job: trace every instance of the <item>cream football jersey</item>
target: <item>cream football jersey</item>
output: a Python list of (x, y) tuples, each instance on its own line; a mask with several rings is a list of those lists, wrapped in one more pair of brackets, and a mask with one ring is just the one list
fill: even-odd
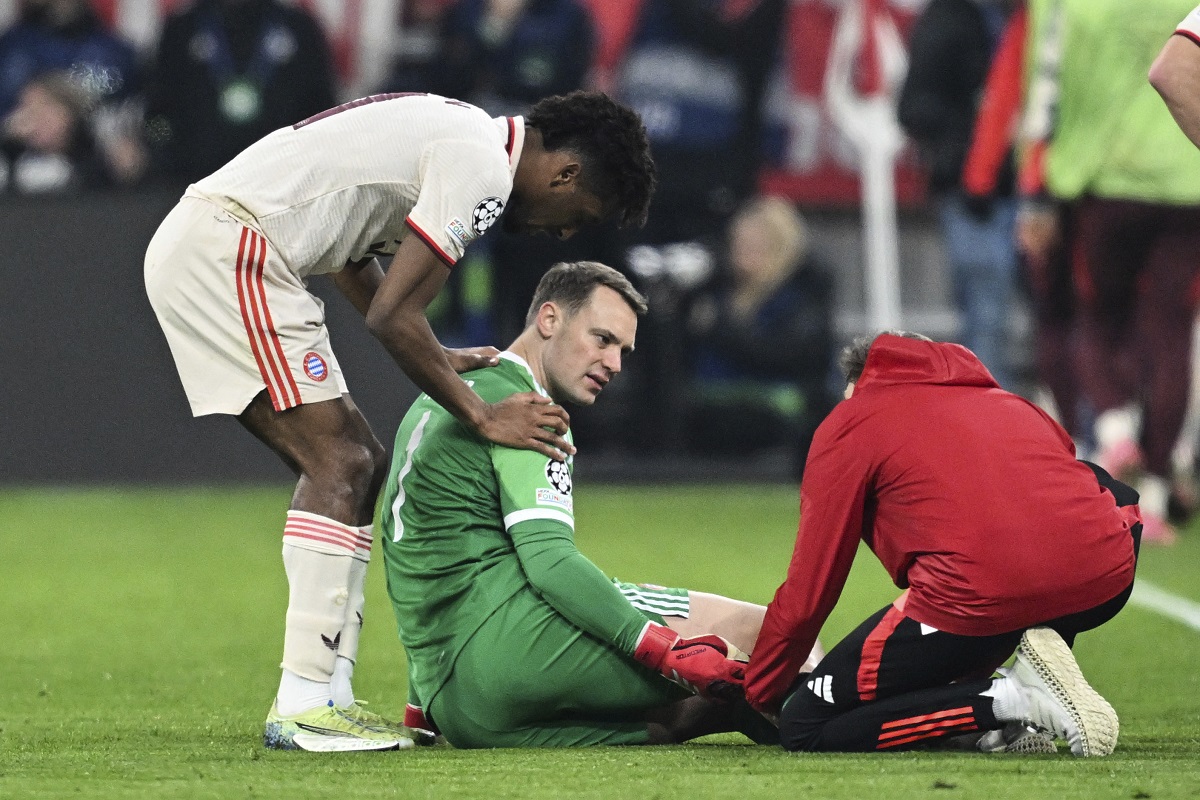
[(492, 118), (479, 108), (441, 96), (418, 94), (380, 94), (352, 101), (266, 135), (211, 175), (189, 187), (186, 194), (210, 200), (260, 230), (292, 271), (300, 277), (339, 271), (345, 264), (368, 256), (393, 254), (406, 235), (418, 235), (449, 265), (456, 263), (469, 243), (483, 234), (499, 217), (509, 197), (524, 138), (524, 123), (521, 117)]

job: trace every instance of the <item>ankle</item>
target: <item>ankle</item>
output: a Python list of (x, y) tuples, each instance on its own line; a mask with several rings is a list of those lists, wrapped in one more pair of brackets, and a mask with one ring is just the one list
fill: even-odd
[(306, 678), (284, 668), (282, 674), (276, 700), (276, 711), (283, 716), (293, 716), (318, 707), (329, 705), (332, 701), (331, 684)]

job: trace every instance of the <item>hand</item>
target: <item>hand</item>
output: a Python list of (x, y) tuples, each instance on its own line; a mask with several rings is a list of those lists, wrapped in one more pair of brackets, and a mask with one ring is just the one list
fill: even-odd
[(747, 657), (725, 639), (713, 634), (684, 639), (668, 627), (648, 621), (638, 641), (634, 656), (639, 663), (658, 671), (668, 679), (701, 696), (728, 700), (735, 699), (742, 693)]
[(1054, 250), (1061, 242), (1061, 224), (1057, 208), (1038, 205), (1023, 205), (1017, 215), (1015, 236), (1017, 248), (1035, 272), (1043, 272), (1049, 263)]
[(558, 461), (565, 461), (567, 455), (573, 455), (577, 450), (563, 438), (569, 427), (569, 417), (566, 411), (548, 398), (534, 392), (527, 392), (510, 396), (497, 403), (487, 406), (487, 414), (478, 427), (478, 432), (490, 441), (513, 448), (533, 450)]
[(446, 356), (455, 372), (462, 373), (481, 368), (496, 366), (499, 362), (499, 351), (494, 347), (480, 347), (456, 349), (443, 347)]
[(403, 725), (407, 727), (419, 730), (427, 731), (435, 735), (440, 735), (440, 731), (427, 717), (422, 708), (411, 704), (406, 704)]

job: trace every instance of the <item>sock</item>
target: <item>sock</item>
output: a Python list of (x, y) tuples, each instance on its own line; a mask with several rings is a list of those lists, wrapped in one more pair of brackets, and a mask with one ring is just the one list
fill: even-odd
[[(328, 686), (331, 680), (345, 622), (350, 568), (359, 534), (355, 528), (322, 516), (301, 511), (289, 511), (283, 538), (283, 559), (289, 583), (289, 601), (286, 619), (282, 668), (297, 677)], [(315, 696), (315, 691), (297, 694)], [(290, 706), (292, 696), (284, 702)]]
[(352, 682), (355, 662), (343, 656), (337, 655), (331, 679), (331, 696), (336, 706), (340, 708), (348, 708), (356, 703), (352, 687)]
[(992, 698), (992, 712), (997, 721), (1005, 722), (1016, 721), (1022, 721), (1028, 718), (1029, 712), (1028, 704), (1016, 683), (1010, 677), (1000, 677), (992, 680), (992, 686), (980, 695)]
[(1140, 413), (1134, 405), (1127, 405), (1121, 407), (1110, 409), (1099, 414), (1096, 419), (1094, 427), (1098, 450), (1103, 450), (1123, 440), (1136, 441), (1140, 424)]
[(350, 565), (347, 587), (348, 595), (342, 632), (332, 675), (332, 695), (335, 705), (344, 708), (355, 704), (352, 681), (356, 661), (365, 604), (365, 583), (373, 535), (373, 525), (358, 527), (356, 545)]
[(293, 716), (313, 708), (326, 705), (331, 702), (330, 683), (315, 681), (297, 675), (289, 670), (283, 669), (276, 701), (276, 711), (283, 716)]
[(1150, 473), (1144, 473), (1139, 479), (1136, 486), (1139, 496), (1139, 508), (1146, 513), (1153, 514), (1165, 519), (1167, 515), (1170, 486), (1167, 479)]

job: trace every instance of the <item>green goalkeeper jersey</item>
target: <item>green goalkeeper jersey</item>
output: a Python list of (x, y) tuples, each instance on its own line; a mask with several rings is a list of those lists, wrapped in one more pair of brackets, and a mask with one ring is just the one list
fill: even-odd
[[(618, 589), (574, 545), (572, 459), (564, 464), (537, 453), (494, 445), (473, 432), (424, 394), (406, 414), (397, 433), (389, 478), (384, 492), (381, 531), (388, 586), (402, 642), (410, 660), (409, 683), (422, 703), (427, 705), (448, 678), (460, 649), (497, 608), (528, 586), (578, 628), (630, 655), (647, 618), (625, 600)], [(506, 351), (497, 366), (467, 373), (462, 378), (489, 404), (516, 393), (534, 391), (545, 394), (522, 359)]]

